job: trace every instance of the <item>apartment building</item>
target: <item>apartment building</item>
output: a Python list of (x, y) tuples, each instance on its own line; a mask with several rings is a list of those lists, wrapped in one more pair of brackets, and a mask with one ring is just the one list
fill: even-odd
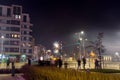
[(26, 56), (31, 56), (33, 51), (33, 40), (31, 27), (33, 26), (30, 21), (30, 19), (29, 14), (25, 13), (23, 13), (23, 11), (22, 6), (16, 5), (6, 6), (4, 5), (0, 5), (0, 59), (2, 55), (4, 55), (8, 57), (12, 56), (17, 57), (19, 57), (23, 55)]

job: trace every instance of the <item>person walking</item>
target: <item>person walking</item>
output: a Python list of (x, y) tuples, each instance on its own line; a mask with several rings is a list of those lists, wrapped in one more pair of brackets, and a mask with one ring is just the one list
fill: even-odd
[(76, 69), (81, 69), (81, 61), (79, 57), (77, 61), (78, 64), (78, 68)]
[(96, 58), (95, 60), (95, 64), (94, 62), (95, 66), (95, 69), (98, 69), (99, 67), (99, 62)]
[(28, 65), (31, 65), (31, 60), (32, 59), (28, 58)]
[(10, 60), (11, 59), (7, 59), (6, 64), (7, 66), (5, 67), (9, 68)]
[(15, 76), (15, 69), (14, 60), (11, 65), (12, 65), (12, 68), (11, 73), (12, 71), (12, 76)]
[(60, 57), (58, 61), (59, 65), (58, 63), (60, 69), (62, 66), (62, 59)]
[(83, 69), (85, 69), (86, 62), (86, 58), (84, 56), (82, 60), (83, 64)]

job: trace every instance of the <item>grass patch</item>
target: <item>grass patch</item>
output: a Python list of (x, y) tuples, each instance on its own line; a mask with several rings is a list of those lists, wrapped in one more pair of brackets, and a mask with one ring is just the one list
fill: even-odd
[(93, 71), (93, 72), (79, 71), (72, 69), (61, 69), (54, 67), (50, 67), (42, 66), (44, 67), (33, 66), (29, 66), (27, 65), (25, 66), (20, 70), (24, 73), (24, 78), (27, 80), (120, 80), (120, 76), (118, 75), (113, 74), (97, 73), (95, 73), (97, 72), (93, 73), (94, 71), (95, 70), (90, 70)]

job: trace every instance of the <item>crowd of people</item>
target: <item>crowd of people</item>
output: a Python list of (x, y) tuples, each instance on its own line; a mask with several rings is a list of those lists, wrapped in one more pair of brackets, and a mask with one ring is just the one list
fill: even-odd
[[(79, 57), (77, 61), (78, 67), (77, 69), (81, 69), (81, 62), (83, 66), (83, 69), (85, 69), (86, 63), (86, 58), (84, 56), (81, 60)], [(100, 67), (100, 61), (97, 59), (95, 59), (94, 63), (95, 69), (99, 69)]]
[[(86, 62), (86, 58), (84, 56), (82, 59), (83, 67), (84, 70), (85, 68)], [(81, 69), (81, 61), (79, 57), (77, 61), (78, 65), (78, 68), (76, 69)]]
[[(68, 64), (69, 65), (67, 61), (63, 61), (61, 57), (57, 58), (55, 59), (57, 60), (50, 59), (50, 61), (46, 61), (42, 60), (44, 61), (39, 60), (38, 63), (39, 65), (43, 66), (47, 65), (48, 66), (52, 66), (62, 68), (60, 67), (64, 66), (64, 68), (68, 68)], [(78, 64), (77, 69), (86, 69), (86, 63), (87, 65), (86, 57), (81, 57), (83, 58), (78, 58), (77, 61), (77, 66)], [(94, 60), (95, 69), (99, 69), (100, 67), (100, 61), (97, 59)], [(28, 65), (31, 65), (31, 60), (32, 59), (28, 58)], [(9, 65), (9, 61), (8, 60), (7, 65)], [(82, 67), (81, 68), (81, 66), (82, 66)]]

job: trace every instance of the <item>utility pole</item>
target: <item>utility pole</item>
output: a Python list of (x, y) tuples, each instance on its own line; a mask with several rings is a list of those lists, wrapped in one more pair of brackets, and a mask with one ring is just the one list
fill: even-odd
[(83, 55), (85, 57), (86, 56), (85, 45), (85, 41), (87, 41), (85, 32), (84, 31), (80, 31), (82, 32), (77, 33), (78, 37), (78, 41), (80, 42), (79, 47), (79, 57), (81, 58)]

